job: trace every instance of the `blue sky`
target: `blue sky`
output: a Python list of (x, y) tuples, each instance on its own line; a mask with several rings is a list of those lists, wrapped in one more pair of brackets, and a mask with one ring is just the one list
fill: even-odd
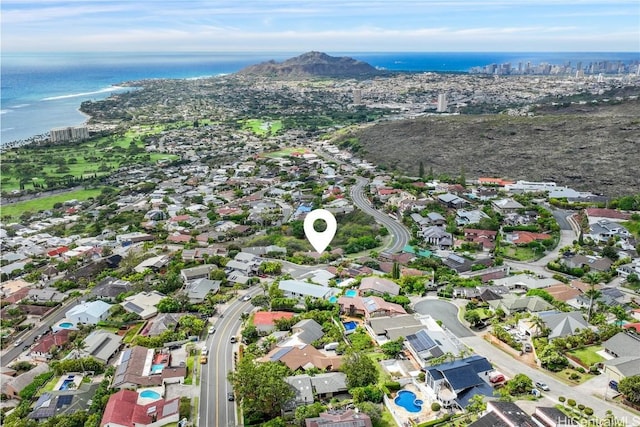
[(621, 0), (435, 0), (269, 1), (134, 0), (112, 1), (1, 0), (1, 45), (3, 52), (80, 51), (244, 51), (288, 52), (313, 50), (365, 52), (370, 51), (640, 51), (640, 2)]

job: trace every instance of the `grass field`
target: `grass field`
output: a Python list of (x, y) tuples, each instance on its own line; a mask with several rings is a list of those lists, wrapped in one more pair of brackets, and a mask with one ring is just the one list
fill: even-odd
[(56, 203), (62, 203), (69, 200), (75, 199), (81, 201), (96, 197), (101, 193), (101, 189), (85, 189), (58, 194), (51, 196), (39, 198), (27, 201), (0, 206), (0, 215), (5, 221), (5, 218), (11, 218), (8, 220), (17, 220), (24, 212), (31, 212), (35, 213), (43, 210), (52, 209)]
[(265, 157), (272, 158), (280, 158), (288, 156), (295, 154), (301, 155), (309, 152), (307, 149), (303, 148), (286, 148), (281, 150), (264, 154)]
[(244, 122), (244, 128), (250, 130), (256, 134), (256, 135), (263, 136), (275, 135), (283, 126), (282, 121), (278, 120), (268, 121), (257, 119), (249, 119)]
[(142, 322), (129, 329), (123, 339), (123, 342), (128, 344), (132, 342), (135, 337), (139, 332), (142, 328), (146, 322)]
[(601, 362), (605, 360), (603, 357), (595, 352), (600, 351), (604, 348), (600, 345), (595, 346), (591, 346), (575, 350), (569, 351), (568, 353), (577, 358), (585, 365), (589, 367), (597, 363)]
[(531, 249), (527, 247), (521, 247), (512, 245), (500, 247), (500, 254), (507, 258), (514, 259), (520, 261), (524, 261), (533, 259), (537, 258), (535, 252)]

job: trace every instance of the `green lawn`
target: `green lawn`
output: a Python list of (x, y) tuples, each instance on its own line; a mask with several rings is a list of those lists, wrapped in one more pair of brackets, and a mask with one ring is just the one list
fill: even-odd
[(101, 189), (92, 189), (78, 190), (51, 196), (43, 197), (27, 201), (0, 206), (0, 215), (5, 221), (5, 217), (9, 217), (14, 220), (20, 217), (20, 215), (26, 212), (31, 212), (35, 213), (39, 211), (50, 209), (57, 203), (62, 203), (69, 200), (75, 199), (81, 201), (96, 197), (101, 194)]
[(285, 148), (281, 150), (264, 154), (265, 157), (272, 158), (280, 158), (293, 155), (293, 153), (302, 155), (308, 152), (308, 150), (304, 148), (293, 148), (289, 147), (291, 148)]
[(533, 259), (537, 258), (535, 252), (531, 249), (527, 247), (522, 247), (511, 245), (500, 247), (500, 254), (505, 257), (520, 261), (524, 261)]
[(640, 221), (630, 221), (626, 222), (622, 222), (621, 225), (628, 229), (627, 230), (638, 238), (640, 238)]
[(139, 332), (142, 328), (146, 322), (142, 322), (129, 329), (123, 339), (124, 344), (125, 343), (131, 343), (135, 337)]
[(374, 424), (374, 427), (395, 427), (396, 423), (393, 417), (389, 411), (385, 406), (383, 411), (382, 412), (381, 420), (377, 423)]
[(185, 378), (184, 384), (187, 385), (192, 385), (193, 380), (192, 382), (193, 377), (192, 372), (193, 374), (195, 356), (188, 356), (187, 359), (186, 364), (187, 370), (187, 374)]
[[(554, 372), (546, 371), (550, 374), (553, 375), (558, 379), (569, 385), (575, 385), (580, 384), (594, 377), (594, 375), (587, 373), (580, 373), (572, 369), (567, 368), (559, 372)], [(574, 373), (577, 373), (581, 378), (574, 380), (569, 379), (569, 376)]]
[(258, 119), (249, 119), (244, 122), (244, 128), (250, 130), (257, 135), (262, 136), (275, 135), (282, 127), (282, 121), (276, 120), (271, 121)]
[(38, 395), (40, 395), (43, 393), (53, 391), (54, 388), (56, 384), (60, 379), (60, 375), (54, 375), (52, 379), (49, 381), (38, 391)]
[(605, 359), (595, 352), (603, 350), (603, 347), (600, 345), (591, 346), (567, 352), (581, 361), (584, 365), (589, 367), (597, 363), (604, 361)]

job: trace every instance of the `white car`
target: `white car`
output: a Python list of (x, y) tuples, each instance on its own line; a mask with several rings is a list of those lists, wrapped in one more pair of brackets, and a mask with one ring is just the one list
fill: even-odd
[(547, 384), (545, 383), (540, 381), (536, 381), (535, 384), (536, 388), (540, 389), (544, 391), (548, 391), (550, 390)]
[(215, 329), (216, 330), (214, 326), (210, 326), (208, 329), (208, 334), (212, 334), (215, 333)]
[(244, 301), (248, 301), (252, 299), (250, 298), (252, 298), (250, 294), (247, 294), (243, 296), (241, 300)]

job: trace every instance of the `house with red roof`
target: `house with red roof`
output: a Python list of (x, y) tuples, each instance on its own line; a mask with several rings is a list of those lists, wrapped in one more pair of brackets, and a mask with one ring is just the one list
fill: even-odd
[(138, 403), (139, 396), (137, 392), (129, 390), (123, 390), (111, 395), (105, 409), (100, 425), (102, 427), (145, 427), (149, 426), (158, 427), (173, 423), (179, 422), (179, 398), (168, 400), (161, 399), (153, 402), (144, 404)]
[(537, 233), (526, 231), (516, 231), (509, 233), (507, 233), (505, 237), (507, 242), (514, 244), (526, 244), (530, 243), (534, 241), (539, 241), (546, 240), (552, 238), (552, 236), (548, 234), (542, 233)]
[(68, 329), (62, 329), (54, 333), (46, 335), (40, 339), (36, 345), (30, 350), (30, 357), (35, 360), (42, 361), (49, 361), (52, 357), (50, 351), (54, 346), (59, 348), (69, 341), (69, 333), (72, 332)]
[(585, 211), (587, 215), (589, 223), (590, 224), (596, 223), (601, 220), (604, 219), (614, 222), (628, 221), (631, 217), (631, 214), (623, 212), (618, 210), (605, 208), (586, 208)]
[(495, 248), (495, 243), (497, 232), (498, 231), (467, 228), (464, 231), (465, 241), (477, 244), (482, 245), (484, 250), (490, 250)]
[(294, 313), (288, 312), (276, 311), (272, 312), (262, 311), (254, 313), (253, 324), (259, 331), (268, 333), (273, 331), (275, 328), (275, 321), (279, 319), (290, 319), (294, 317)]
[(59, 257), (64, 253), (69, 251), (69, 248), (66, 246), (62, 246), (57, 248), (56, 248), (47, 252), (47, 255), (52, 258), (57, 257)]

